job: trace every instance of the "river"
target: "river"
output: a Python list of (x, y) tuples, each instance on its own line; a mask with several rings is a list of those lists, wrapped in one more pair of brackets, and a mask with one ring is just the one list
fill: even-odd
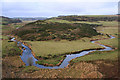
[[(26, 46), (22, 43), (18, 41), (17, 43), (18, 47), (20, 44), (23, 48), (22, 47), (23, 52), (21, 56), (20, 56), (22, 60), (26, 65), (27, 66), (29, 66), (31, 62), (31, 65), (41, 68), (45, 68), (52, 69), (64, 68), (68, 66), (67, 65), (70, 63), (68, 62), (75, 58), (86, 55), (87, 54), (94, 51), (108, 51), (112, 50), (112, 48), (101, 44), (96, 43), (94, 42), (99, 41), (97, 40), (95, 41), (91, 41), (91, 43), (97, 44), (105, 48), (106, 49), (95, 50), (97, 49), (91, 50), (83, 51), (79, 53), (66, 55), (66, 57), (61, 64), (62, 65), (52, 67), (50, 66), (46, 66), (37, 64), (34, 62), (38, 61), (33, 55), (31, 52), (30, 48), (27, 46)], [(15, 38), (12, 38), (11, 41), (16, 41)], [(110, 40), (111, 39), (116, 37), (110, 36)], [(24, 48), (26, 49), (23, 49)]]

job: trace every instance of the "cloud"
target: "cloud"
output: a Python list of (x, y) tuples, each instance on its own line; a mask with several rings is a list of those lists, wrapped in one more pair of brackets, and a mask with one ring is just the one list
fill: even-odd
[(119, 0), (2, 0), (2, 2), (119, 2)]
[[(12, 1), (10, 0), (5, 0), (6, 2), (2, 2), (2, 11), (3, 15), (11, 17), (24, 16), (29, 16), (27, 17), (31, 16), (34, 17), (43, 16), (48, 17), (62, 15), (102, 15), (113, 14), (117, 14), (117, 9), (118, 3), (116, 2), (78, 2), (78, 0), (75, 1), (71, 0), (69, 1), (71, 2), (57, 2), (60, 0), (54, 1), (56, 0), (51, 0), (54, 2), (51, 2), (47, 1), (49, 2), (44, 1), (40, 2), (7, 2), (8, 1)], [(30, 1), (32, 0), (28, 0)]]

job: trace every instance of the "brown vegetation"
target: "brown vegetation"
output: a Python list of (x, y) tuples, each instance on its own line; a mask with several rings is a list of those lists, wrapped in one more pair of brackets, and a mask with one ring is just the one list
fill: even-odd
[[(118, 62), (116, 61), (107, 61), (99, 60), (95, 61), (83, 62), (79, 62), (72, 65), (70, 65), (66, 68), (60, 69), (42, 69), (35, 67), (34, 67), (33, 71), (31, 69), (26, 71), (27, 70), (24, 70), (28, 68), (22, 67), (24, 65), (22, 61), (21, 61), (19, 57), (15, 56), (17, 57), (8, 57), (10, 58), (6, 57), (7, 58), (3, 59), (3, 78), (116, 78), (118, 77), (117, 73), (118, 75)], [(33, 72), (27, 72), (27, 71), (31, 71), (30, 70)], [(9, 67), (9, 71), (8, 69)]]

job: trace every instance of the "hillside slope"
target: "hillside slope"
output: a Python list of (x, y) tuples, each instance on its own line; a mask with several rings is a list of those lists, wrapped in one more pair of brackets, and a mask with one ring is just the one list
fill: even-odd
[(74, 40), (79, 39), (83, 37), (90, 37), (100, 34), (94, 29), (92, 29), (98, 26), (100, 25), (91, 24), (87, 24), (83, 23), (85, 24), (77, 23), (71, 24), (61, 23), (57, 23), (47, 22), (44, 20), (41, 20), (27, 24), (24, 26), (20, 28), (19, 29), (19, 30), (14, 31), (14, 34), (18, 36), (23, 40), (35, 40), (39, 41), (50, 40), (54, 40), (52, 39), (57, 40), (65, 39), (68, 40)]
[(2, 16), (0, 16), (0, 20), (2, 20), (1, 24), (2, 22), (2, 25), (7, 25), (11, 23), (18, 23), (22, 22), (22, 21), (18, 19), (14, 19)]

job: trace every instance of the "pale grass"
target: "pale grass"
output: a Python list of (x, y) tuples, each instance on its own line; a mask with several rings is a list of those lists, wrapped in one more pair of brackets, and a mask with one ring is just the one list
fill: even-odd
[(116, 21), (97, 21), (101, 24), (103, 24), (103, 26), (112, 27), (116, 26), (117, 28), (118, 26), (118, 22)]
[(118, 27), (103, 27), (102, 29), (104, 30), (100, 31), (101, 33), (108, 34), (118, 34)]
[(98, 22), (94, 22), (84, 21), (71, 21), (59, 19), (49, 19), (51, 20), (46, 20), (46, 22), (52, 22), (65, 23), (82, 23), (91, 24), (95, 24), (99, 25), (102, 24)]
[(103, 40), (97, 41), (100, 43), (106, 45), (110, 45), (110, 46), (118, 48), (118, 39), (116, 35), (116, 38)]
[[(100, 46), (92, 43), (90, 42), (90, 38), (82, 38), (81, 40), (71, 41), (64, 41), (66, 40), (62, 41), (57, 41), (59, 42), (55, 41), (25, 41), (32, 45), (32, 47), (31, 45), (32, 49), (36, 56), (47, 56), (48, 54), (55, 55), (67, 53), (79, 51), (86, 49), (99, 48), (104, 48)], [(86, 42), (83, 41), (84, 39), (85, 41)]]

